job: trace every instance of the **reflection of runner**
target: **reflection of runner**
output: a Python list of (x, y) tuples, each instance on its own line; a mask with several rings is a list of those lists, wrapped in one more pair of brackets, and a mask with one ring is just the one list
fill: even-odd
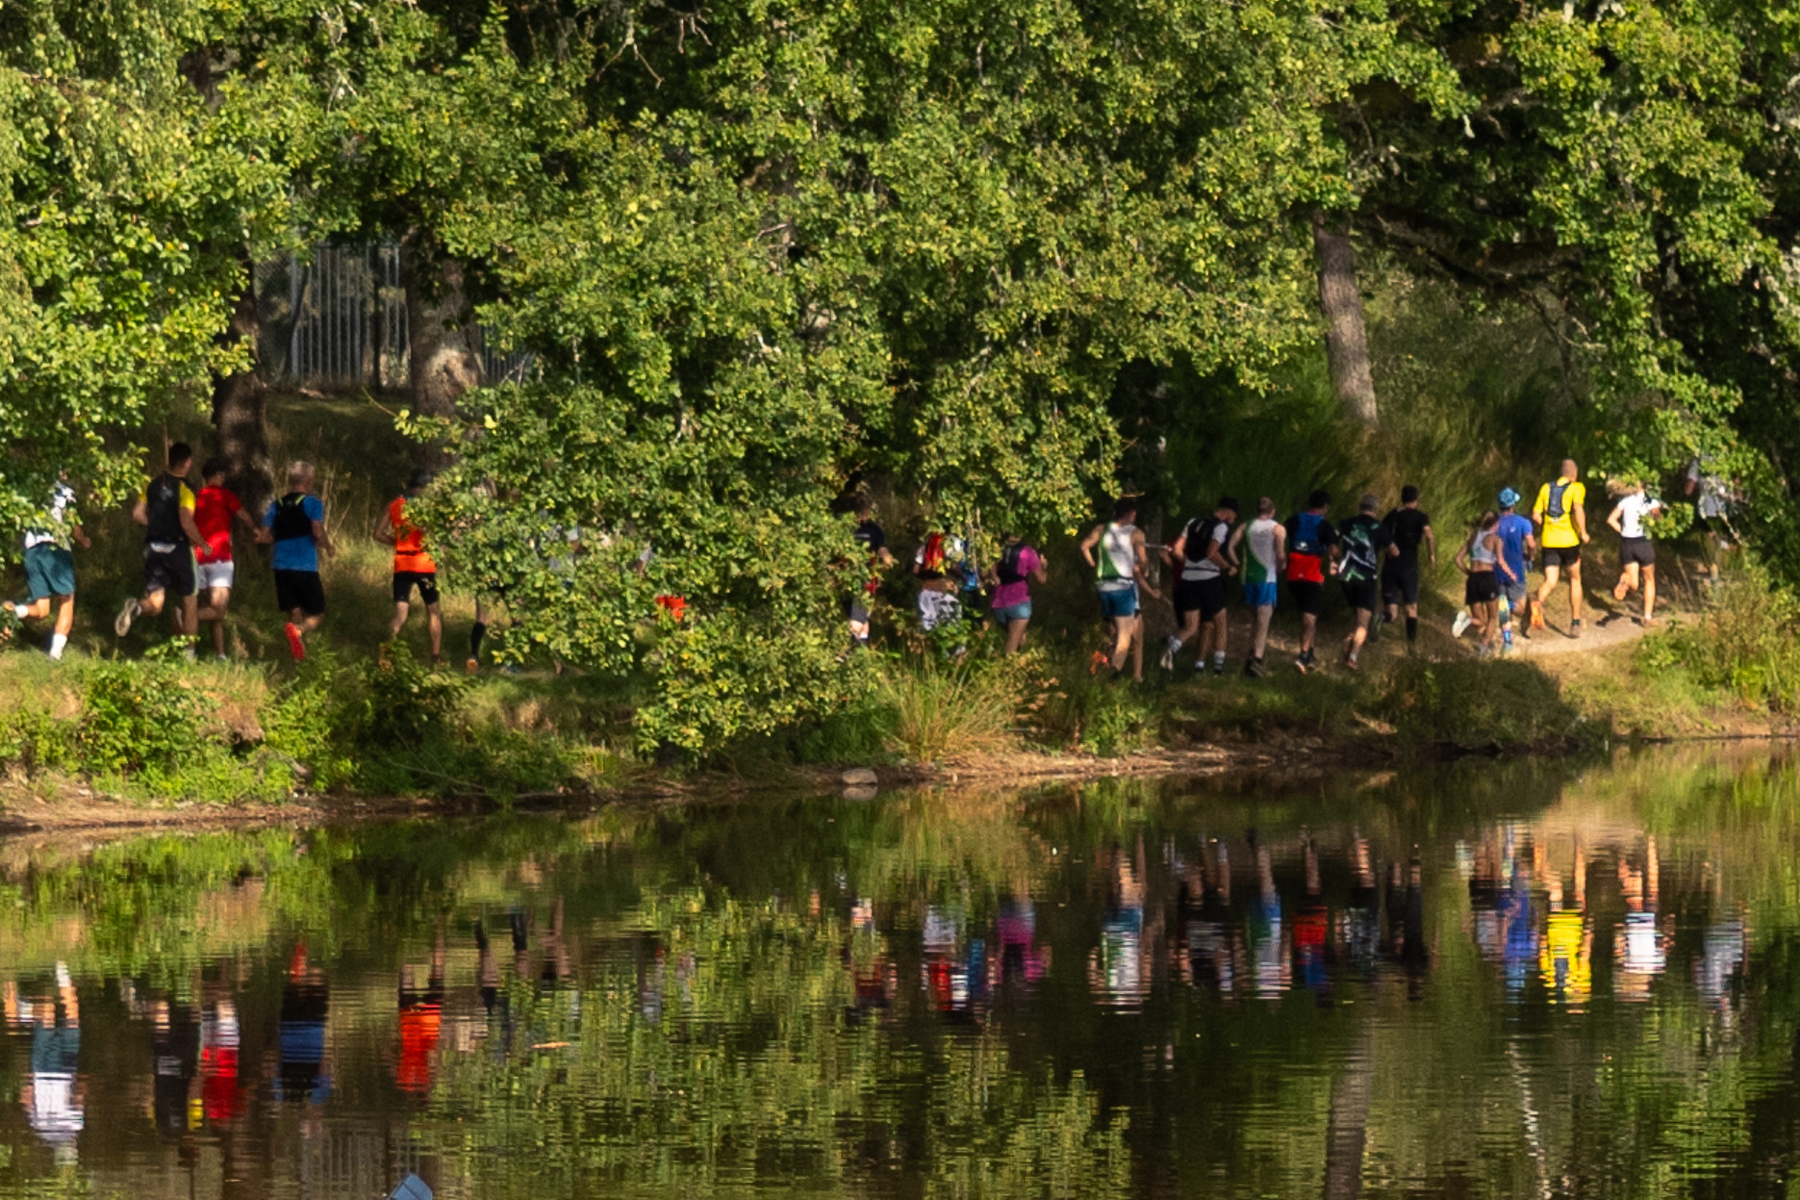
[(188, 1103), (190, 1086), (195, 1074), (198, 1033), (191, 1011), (184, 1005), (173, 1006), (166, 1000), (157, 1000), (152, 1008), (153, 1105), (156, 1125), (163, 1134), (173, 1137), (183, 1136), (188, 1130)]
[(1352, 861), (1354, 879), (1345, 916), (1345, 949), (1347, 959), (1355, 970), (1365, 975), (1373, 971), (1380, 940), (1379, 913), (1379, 895), (1368, 839), (1357, 831), (1352, 838)]
[(432, 1058), (440, 1037), (444, 993), (445, 943), (444, 930), (441, 922), (435, 936), (428, 978), (424, 989), (418, 988), (414, 965), (406, 964), (401, 967), (398, 1010), (399, 1050), (396, 1067), (396, 1081), (401, 1090), (422, 1097), (430, 1092), (433, 1074)]
[(1615, 950), (1618, 966), (1614, 976), (1616, 993), (1627, 999), (1647, 999), (1653, 982), (1666, 967), (1666, 941), (1658, 926), (1659, 862), (1654, 836), (1647, 839), (1644, 868), (1638, 871), (1622, 854), (1618, 863), (1618, 875), (1627, 910), (1615, 938)]
[(329, 988), (322, 971), (309, 964), (307, 946), (303, 941), (297, 943), (291, 956), (280, 1004), (278, 1033), (280, 1060), (276, 1090), (278, 1098), (322, 1104), (329, 1091), (329, 1081), (324, 1072), (326, 1022), (329, 1009)]
[(1089, 970), (1090, 985), (1101, 997), (1103, 1003), (1120, 1008), (1137, 1008), (1148, 991), (1148, 963), (1143, 955), (1144, 891), (1140, 876), (1126, 856), (1121, 852), (1116, 855), (1114, 901), (1102, 926), (1100, 944), (1090, 955)]
[(1037, 946), (1035, 934), (1035, 908), (1029, 896), (1008, 897), (1001, 902), (997, 925), (997, 938), (1000, 949), (1002, 981), (1022, 980), (1028, 985), (1037, 983), (1047, 971), (1050, 959), (1050, 948)]
[(1260, 999), (1279, 999), (1289, 984), (1288, 962), (1284, 952), (1281, 903), (1273, 877), (1271, 853), (1266, 845), (1258, 844), (1253, 836), (1252, 842), (1257, 864), (1259, 889), (1257, 901), (1250, 912), (1249, 939), (1252, 944), (1252, 967), (1255, 992)]
[(9, 981), (2, 988), (7, 1022), (31, 1027), (30, 1080), (20, 1088), (20, 1102), (35, 1134), (53, 1149), (58, 1163), (74, 1163), (77, 1142), (85, 1124), (83, 1088), (79, 1073), (80, 1027), (79, 997), (64, 963), (56, 963), (57, 997), (27, 1001), (20, 996), (16, 985)]
[(1549, 911), (1539, 971), (1553, 998), (1578, 1008), (1591, 992), (1592, 982), (1591, 952), (1592, 932), (1586, 920), (1586, 858), (1584, 849), (1578, 841), (1575, 846), (1574, 867), (1571, 883), (1573, 909), (1564, 909), (1564, 894), (1561, 879), (1553, 869), (1546, 871)]
[(1296, 974), (1302, 985), (1323, 999), (1330, 995), (1330, 982), (1328, 968), (1327, 913), (1322, 894), (1322, 886), (1316, 850), (1309, 836), (1303, 843), (1302, 851), (1306, 893), (1305, 901), (1295, 919), (1293, 939)]
[(242, 1110), (242, 1094), (238, 1086), (240, 1040), (239, 1021), (234, 1002), (227, 997), (206, 1006), (202, 1013), (200, 1044), (200, 1070), (203, 1110), (208, 1121), (217, 1124), (233, 1120)]

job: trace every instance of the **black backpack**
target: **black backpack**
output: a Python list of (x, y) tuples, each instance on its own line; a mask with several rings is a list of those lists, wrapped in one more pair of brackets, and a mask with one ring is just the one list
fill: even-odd
[(277, 501), (271, 528), (273, 538), (278, 541), (312, 537), (312, 520), (304, 508), (305, 492), (291, 492)]
[(1024, 581), (1026, 577), (1020, 566), (1026, 545), (1022, 542), (1006, 545), (995, 569), (997, 578), (1001, 584), (1014, 584)]

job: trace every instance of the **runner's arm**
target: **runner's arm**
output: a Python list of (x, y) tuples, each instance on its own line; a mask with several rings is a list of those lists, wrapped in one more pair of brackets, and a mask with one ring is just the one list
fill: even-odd
[(1278, 574), (1285, 576), (1288, 564), (1287, 545), (1287, 531), (1284, 524), (1277, 522), (1273, 531)]
[(1093, 549), (1099, 542), (1102, 527), (1096, 526), (1084, 538), (1079, 545), (1079, 550), (1088, 567), (1093, 568), (1098, 567), (1093, 555)]
[[(1429, 560), (1432, 567), (1437, 567), (1438, 558), (1435, 534), (1428, 522), (1423, 529), (1423, 540), (1429, 551)], [(1393, 554), (1398, 554), (1398, 548), (1395, 546), (1391, 548)]]
[(1144, 537), (1141, 530), (1133, 532), (1132, 539), (1134, 551), (1134, 575), (1138, 583), (1148, 595), (1154, 598), (1161, 599), (1160, 593), (1151, 583), (1146, 572), (1149, 558)]
[(1617, 533), (1623, 536), (1622, 523), (1622, 514), (1625, 500), (1621, 499), (1614, 507), (1607, 518), (1607, 524)]
[(92, 543), (84, 529), (79, 523), (74, 523), (70, 530), (72, 539), (76, 542), (85, 550), (92, 550)]
[(134, 522), (141, 525), (148, 526), (147, 497), (141, 493), (131, 512), (131, 517)]
[(1207, 558), (1217, 566), (1221, 572), (1228, 575), (1233, 572), (1236, 561), (1225, 554), (1225, 547), (1218, 539), (1208, 541)]
[(312, 524), (312, 537), (319, 549), (329, 557), (335, 557), (336, 547), (329, 535), (322, 521), (314, 520)]
[(1466, 542), (1459, 547), (1454, 560), (1456, 568), (1466, 575), (1472, 573), (1470, 569), (1468, 559), (1470, 544)]
[(206, 539), (199, 529), (195, 520), (194, 509), (181, 506), (178, 510), (180, 526), (189, 539), (192, 546), (203, 547), (207, 544)]
[(394, 527), (391, 513), (384, 511), (377, 521), (372, 531), (372, 536), (375, 541), (386, 545), (393, 546), (397, 544), (397, 531)]
[(1505, 559), (1503, 544), (1497, 533), (1489, 533), (1487, 536), (1491, 544), (1497, 567), (1505, 573), (1508, 580), (1516, 583), (1520, 581)]
[(1161, 554), (1165, 561), (1172, 569), (1180, 566), (1184, 559), (1186, 543), (1186, 529), (1178, 535), (1174, 541), (1163, 546), (1161, 550)]
[(1037, 565), (1030, 575), (1033, 580), (1040, 583), (1046, 582), (1048, 577), (1046, 560), (1042, 554), (1035, 555)]
[(1576, 504), (1572, 511), (1573, 522), (1581, 543), (1586, 544), (1591, 540), (1588, 532), (1584, 505)]

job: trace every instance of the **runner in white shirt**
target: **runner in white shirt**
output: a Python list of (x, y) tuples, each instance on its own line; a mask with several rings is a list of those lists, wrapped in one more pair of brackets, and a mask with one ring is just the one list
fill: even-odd
[(1642, 587), (1642, 624), (1647, 627), (1657, 624), (1653, 614), (1655, 599), (1655, 549), (1643, 525), (1644, 520), (1662, 507), (1661, 502), (1647, 494), (1644, 483), (1638, 480), (1620, 497), (1608, 518), (1608, 524), (1620, 535), (1622, 571), (1613, 593), (1615, 601), (1623, 602), (1629, 591)]

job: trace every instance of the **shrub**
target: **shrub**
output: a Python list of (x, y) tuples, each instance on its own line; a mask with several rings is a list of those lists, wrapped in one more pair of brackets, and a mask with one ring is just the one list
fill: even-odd
[(1682, 666), (1701, 686), (1729, 689), (1745, 706), (1789, 713), (1800, 698), (1800, 644), (1794, 636), (1800, 628), (1800, 600), (1755, 564), (1749, 565), (1710, 591), (1698, 619), (1644, 640), (1639, 650), (1639, 664), (1650, 671)]
[(164, 774), (203, 751), (206, 739), (202, 726), (204, 707), (191, 681), (163, 654), (155, 654), (141, 661), (99, 661), (88, 668), (84, 680), (81, 714), (75, 736), (75, 748), (82, 766), (97, 773), (131, 776), (148, 770)]
[(1586, 722), (1562, 697), (1556, 681), (1525, 661), (1435, 661), (1411, 657), (1395, 663), (1376, 709), (1395, 727), (1404, 740), (1472, 746), (1495, 744), (1509, 746), (1573, 739), (1586, 740), (1604, 731)]
[(895, 663), (883, 680), (878, 702), (891, 712), (890, 750), (915, 762), (939, 762), (958, 757), (1004, 750), (1013, 744), (1018, 711), (1031, 661), (1025, 657), (999, 658), (971, 655), (945, 662), (929, 652), (919, 658)]

